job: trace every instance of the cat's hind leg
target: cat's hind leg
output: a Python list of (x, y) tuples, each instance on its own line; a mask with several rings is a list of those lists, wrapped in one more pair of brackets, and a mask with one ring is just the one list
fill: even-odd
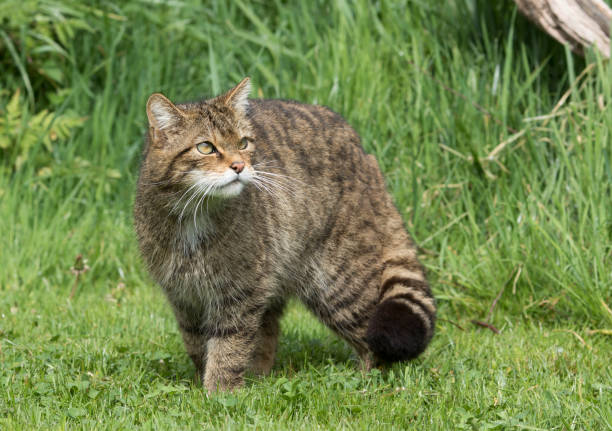
[(378, 301), (378, 283), (381, 267), (372, 260), (360, 263), (352, 262), (337, 268), (334, 272), (334, 283), (330, 283), (330, 287), (324, 290), (312, 289), (309, 295), (302, 298), (304, 302), (313, 313), (325, 324), (353, 347), (359, 357), (363, 370), (369, 370), (374, 365), (372, 352), (367, 342), (367, 331), (370, 319), (374, 315)]
[(263, 315), (261, 326), (257, 332), (255, 349), (251, 363), (250, 370), (256, 375), (268, 375), (273, 367), (277, 348), (280, 330), (279, 325), (279, 320), (283, 311), (284, 303), (277, 304), (269, 308)]

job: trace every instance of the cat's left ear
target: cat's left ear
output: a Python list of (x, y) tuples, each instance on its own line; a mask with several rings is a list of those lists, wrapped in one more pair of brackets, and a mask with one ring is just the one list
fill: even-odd
[(222, 98), (225, 104), (241, 114), (245, 114), (248, 103), (248, 96), (251, 90), (250, 79), (249, 77), (246, 77), (236, 86), (223, 95)]
[(180, 126), (184, 118), (183, 114), (170, 100), (160, 93), (155, 93), (150, 96), (147, 102), (146, 109), (150, 126), (156, 129), (163, 130)]

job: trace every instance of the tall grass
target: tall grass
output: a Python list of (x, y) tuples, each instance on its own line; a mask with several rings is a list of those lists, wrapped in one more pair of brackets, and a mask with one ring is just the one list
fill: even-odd
[[(483, 314), (496, 294), (508, 284), (496, 309), (499, 314), (570, 318), (596, 325), (612, 319), (601, 303), (610, 301), (611, 276), (610, 161), (610, 68), (592, 53), (584, 61), (563, 50), (521, 18), (510, 6), (480, 2), (458, 2), (447, 8), (408, 2), (308, 2), (295, 7), (274, 4), (177, 2), (167, 5), (140, 1), (122, 7), (107, 5), (90, 17), (90, 29), (67, 41), (68, 62), (57, 62), (65, 78), (67, 94), (57, 113), (70, 110), (88, 119), (67, 141), (56, 143), (43, 176), (36, 173), (42, 167), (25, 165), (2, 176), (2, 230), (10, 237), (0, 253), (5, 266), (0, 282), (6, 287), (40, 290), (40, 276), (61, 285), (71, 276), (61, 274), (77, 253), (85, 253), (94, 269), (91, 281), (116, 275), (121, 261), (123, 274), (147, 280), (135, 255), (130, 227), (130, 204), (145, 124), (143, 105), (149, 93), (158, 90), (179, 101), (218, 93), (247, 74), (253, 77), (255, 97), (283, 97), (327, 105), (343, 114), (362, 135), (365, 148), (378, 157), (398, 206), (418, 244), (426, 250), (425, 262), (433, 278), (439, 302), (457, 313)], [(100, 245), (114, 249), (110, 262)], [(45, 151), (39, 144), (30, 153)], [(115, 229), (103, 231), (109, 222)], [(1, 94), (6, 103), (11, 93)]]

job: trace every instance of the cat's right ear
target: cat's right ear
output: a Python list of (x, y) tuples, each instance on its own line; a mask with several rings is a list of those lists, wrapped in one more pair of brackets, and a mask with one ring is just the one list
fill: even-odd
[(146, 109), (150, 127), (160, 130), (165, 130), (179, 126), (184, 119), (184, 115), (170, 100), (160, 93), (154, 93), (149, 98), (147, 102)]

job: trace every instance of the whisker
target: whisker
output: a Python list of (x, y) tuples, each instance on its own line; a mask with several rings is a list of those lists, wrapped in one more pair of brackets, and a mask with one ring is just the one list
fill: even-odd
[[(189, 199), (184, 206), (182, 212), (181, 210), (181, 214), (179, 216), (179, 223), (181, 223), (183, 215), (187, 207), (195, 197), (196, 196), (198, 195), (198, 191), (200, 190), (196, 190)], [(199, 184), (204, 181), (202, 181), (197, 184)]]
[[(214, 191), (218, 188), (218, 184), (214, 183), (212, 187), (212, 188), (209, 193), (214, 193)], [(211, 199), (207, 199), (206, 202), (206, 213), (208, 217), (208, 204), (210, 200)]]
[(294, 178), (290, 176), (281, 174), (268, 172), (267, 171), (255, 170), (256, 174), (267, 175), (280, 178), (283, 178), (287, 180), (296, 182), (302, 184), (302, 185), (310, 187), (309, 185), (298, 179)]
[(196, 205), (194, 213), (194, 225), (197, 230), (197, 223), (196, 218), (199, 210), (201, 215), (202, 213), (202, 209), (204, 200), (208, 200), (209, 198), (209, 191), (211, 186), (209, 185), (205, 191), (202, 194)]
[(277, 198), (282, 198), (282, 196), (278, 194), (278, 192), (272, 188), (268, 187), (269, 186), (258, 179), (253, 179), (252, 182), (259, 190), (265, 191), (270, 195)]
[(197, 217), (198, 209), (203, 200), (207, 197), (208, 190), (210, 187), (209, 185), (201, 194), (200, 198), (196, 204), (193, 217), (194, 225), (195, 230), (197, 231)]
[[(271, 190), (271, 194), (278, 197), (283, 198), (285, 194), (291, 197), (296, 197), (295, 190), (292, 189), (280, 183), (267, 178), (261, 177), (256, 178), (260, 185), (265, 186), (267, 190)], [(283, 193), (279, 193), (282, 191)]]
[(263, 177), (259, 177), (258, 179), (263, 182), (270, 185), (281, 189), (288, 192), (293, 193), (298, 189), (292, 187), (295, 185), (291, 184), (283, 183), (279, 181), (269, 178)]
[(199, 185), (204, 181), (202, 180), (198, 180), (187, 189), (175, 204), (171, 210), (171, 212), (175, 212), (174, 211), (178, 206), (180, 202), (185, 196), (191, 190), (195, 187)]
[(251, 182), (258, 190), (263, 192), (264, 191), (260, 186), (257, 181), (253, 179)]
[(263, 181), (270, 184), (283, 189), (290, 193), (294, 193), (301, 188), (300, 186), (290, 182), (283, 180), (285, 179), (280, 178), (268, 177), (264, 176), (260, 176), (256, 177)]
[(253, 177), (251, 181), (258, 184), (262, 187), (270, 193), (271, 193), (270, 190), (274, 190), (275, 191), (273, 188), (273, 184), (271, 184), (265, 179), (261, 177)]

